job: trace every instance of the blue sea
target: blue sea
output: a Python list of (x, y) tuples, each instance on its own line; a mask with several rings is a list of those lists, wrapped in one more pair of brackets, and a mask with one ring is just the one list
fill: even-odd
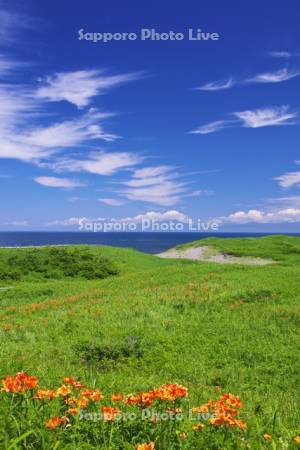
[(181, 232), (111, 232), (103, 233), (99, 232), (95, 233), (87, 232), (0, 232), (0, 247), (14, 247), (35, 246), (58, 245), (83, 244), (92, 245), (107, 245), (111, 246), (133, 248), (139, 251), (152, 254), (160, 253), (177, 245), (209, 237), (233, 238), (236, 237), (259, 237), (272, 234), (270, 233), (203, 233)]

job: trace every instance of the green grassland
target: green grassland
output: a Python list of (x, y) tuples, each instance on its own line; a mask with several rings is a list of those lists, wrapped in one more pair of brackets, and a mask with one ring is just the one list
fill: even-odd
[[(297, 449), (294, 437), (300, 434), (300, 410), (299, 406), (300, 376), (300, 237), (271, 236), (262, 238), (224, 239), (211, 238), (187, 245), (208, 245), (221, 252), (238, 256), (264, 257), (275, 260), (276, 264), (261, 266), (228, 265), (182, 260), (166, 260), (129, 249), (79, 246), (37, 249), (0, 249), (0, 378), (21, 371), (37, 376), (42, 387), (53, 388), (59, 386), (65, 376), (74, 376), (88, 386), (97, 387), (105, 393), (120, 392), (127, 394), (151, 389), (164, 383), (180, 383), (190, 390), (184, 407), (200, 405), (226, 392), (240, 396), (244, 405), (241, 415), (248, 428), (229, 435), (219, 432), (191, 438), (191, 425), (188, 421), (178, 424), (178, 431), (187, 433), (187, 440), (157, 440), (155, 448), (160, 450), (179, 449)], [(0, 396), (0, 416), (1, 448), (48, 449), (86, 449), (99, 448), (134, 449), (137, 443), (155, 439), (156, 433), (136, 429), (107, 443), (102, 442), (99, 433), (74, 427), (74, 434), (67, 430), (49, 430), (44, 427), (48, 412), (33, 413), (28, 409), (12, 408), (12, 400), (3, 392)], [(273, 436), (270, 443), (263, 438), (264, 432)]]

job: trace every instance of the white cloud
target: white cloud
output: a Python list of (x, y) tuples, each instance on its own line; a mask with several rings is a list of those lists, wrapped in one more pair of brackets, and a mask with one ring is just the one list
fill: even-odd
[(240, 126), (248, 128), (256, 128), (270, 126), (274, 126), (293, 125), (297, 123), (293, 120), (298, 116), (298, 112), (291, 112), (288, 105), (281, 105), (283, 106), (265, 108), (236, 112), (232, 113), (236, 120), (220, 120), (201, 126), (194, 130), (189, 132), (193, 134), (208, 134), (216, 132), (222, 129), (234, 126)]
[(123, 182), (123, 184), (127, 186), (132, 188), (136, 188), (148, 186), (151, 186), (163, 183), (166, 179), (165, 176), (152, 176), (154, 177), (142, 178), (134, 178), (130, 180)]
[(290, 79), (294, 78), (300, 75), (300, 71), (292, 71), (287, 68), (283, 68), (274, 72), (268, 72), (260, 74), (257, 75), (252, 78), (248, 79), (247, 82), (254, 83), (277, 83), (289, 80)]
[(38, 111), (39, 113), (40, 103), (35, 100), (30, 90), (18, 85), (5, 84), (1, 83), (0, 86), (0, 129), (4, 130), (10, 127), (24, 123), (24, 116), (26, 113), (29, 117), (31, 120)]
[(102, 151), (90, 153), (86, 159), (63, 159), (59, 160), (51, 166), (56, 172), (68, 171), (69, 172), (88, 172), (94, 174), (109, 176), (115, 173), (119, 170), (135, 166), (141, 162), (142, 158), (135, 154), (128, 152), (124, 152), (106, 153)]
[(183, 175), (177, 172), (175, 167), (163, 165), (163, 166), (146, 167), (134, 170), (131, 179), (120, 182), (125, 188), (118, 190), (117, 193), (133, 201), (138, 201), (147, 202), (163, 206), (172, 206), (179, 203), (184, 197), (192, 197), (208, 195), (214, 195), (213, 191), (204, 189), (192, 190), (187, 186), (192, 182), (190, 178), (188, 182), (182, 181)]
[(21, 64), (16, 62), (11, 59), (9, 59), (2, 54), (0, 54), (0, 76), (1, 78), (6, 75), (9, 74), (15, 70), (16, 70), (22, 66), (24, 66)]
[(142, 75), (139, 73), (131, 73), (116, 75), (108, 75), (102, 70), (79, 70), (81, 71), (58, 73), (51, 77), (47, 77), (44, 85), (37, 90), (37, 96), (44, 99), (55, 102), (65, 100), (75, 105), (79, 108), (85, 107), (91, 103), (92, 98), (98, 95), (103, 94), (110, 88), (138, 79)]
[(45, 176), (40, 176), (42, 177), (38, 177), (34, 178), (34, 181), (39, 184), (45, 186), (49, 187), (62, 188), (70, 189), (78, 187), (84, 186), (84, 184), (80, 182), (66, 178), (49, 177)]
[(146, 167), (139, 169), (134, 170), (134, 177), (137, 178), (150, 178), (154, 177), (168, 173), (172, 170), (174, 169), (174, 167), (166, 165), (160, 165), (162, 166)]
[(270, 53), (269, 51), (269, 55), (272, 57), (277, 58), (285, 58), (287, 59), (291, 57), (293, 55), (289, 52), (285, 51), (271, 51)]
[(286, 208), (280, 210), (265, 212), (267, 211), (257, 210), (239, 211), (229, 215), (228, 217), (222, 219), (223, 222), (227, 222), (239, 224), (256, 223), (266, 224), (271, 223), (293, 223), (300, 222), (300, 208)]
[(296, 185), (300, 185), (300, 172), (288, 172), (290, 173), (286, 173), (280, 176), (275, 178), (275, 180), (279, 182), (280, 186), (284, 188), (289, 188)]
[(232, 77), (231, 77), (226, 80), (222, 80), (213, 82), (209, 82), (201, 86), (196, 88), (197, 90), (208, 91), (216, 91), (229, 89), (233, 87), (236, 84)]
[(47, 223), (46, 225), (49, 226), (77, 226), (81, 224), (83, 222), (89, 222), (98, 220), (102, 220), (100, 219), (93, 219), (85, 217), (73, 217), (71, 218), (59, 220), (55, 220)]
[[(93, 109), (76, 119), (53, 124), (48, 126), (30, 127), (20, 130), (20, 123), (30, 105), (26, 104), (26, 98), (15, 95), (15, 100), (13, 95), (8, 97), (2, 96), (0, 91), (0, 101), (4, 99), (0, 113), (0, 158), (11, 158), (34, 162), (49, 157), (65, 148), (67, 148), (81, 145), (91, 140), (99, 140), (110, 141), (115, 140), (118, 136), (104, 132), (99, 122), (112, 115), (108, 113), (103, 113)], [(31, 109), (38, 108), (34, 104)], [(3, 121), (1, 122), (2, 117), (4, 117)]]
[(121, 206), (125, 204), (125, 202), (121, 200), (112, 198), (99, 198), (98, 201), (107, 205), (112, 206)]
[(164, 206), (171, 206), (179, 203), (181, 197), (187, 193), (186, 184), (178, 181), (179, 175), (175, 172), (173, 166), (158, 166), (154, 167), (143, 167), (145, 168), (135, 170), (131, 179), (121, 183), (126, 187), (118, 192), (127, 198), (127, 199), (135, 201), (142, 201)]
[(129, 217), (121, 219), (119, 219), (123, 222), (134, 222), (139, 223), (146, 220), (159, 222), (170, 221), (172, 220), (184, 223), (188, 223), (189, 217), (182, 213), (176, 210), (168, 210), (164, 212), (162, 212), (150, 211), (144, 214), (140, 214), (133, 217)]
[(98, 122), (103, 119), (110, 117), (110, 113), (102, 113), (93, 109), (78, 119), (58, 123), (45, 127), (36, 128), (29, 131), (18, 136), (17, 139), (26, 144), (38, 147), (55, 148), (60, 148), (69, 147), (80, 144), (85, 141), (91, 139), (102, 139), (106, 141), (110, 141), (117, 138), (117, 136), (104, 133)]
[[(54, 158), (56, 154), (70, 147), (86, 145), (92, 140), (112, 141), (120, 137), (115, 134), (106, 132), (103, 128), (103, 122), (114, 114), (100, 111), (92, 107), (81, 116), (65, 120), (56, 121), (49, 124), (50, 115), (47, 111), (44, 97), (36, 94), (35, 87), (28, 85), (11, 84), (3, 81), (0, 86), (0, 158), (18, 159), (24, 161), (31, 162), (35, 164), (48, 158)], [(102, 92), (109, 88), (130, 80), (136, 78), (138, 74), (124, 74), (126, 75), (107, 76), (97, 79), (97, 93)], [(25, 71), (25, 64), (16, 63), (0, 55), (0, 73), (15, 69), (18, 74)], [(91, 79), (95, 81), (92, 75), (99, 71), (81, 71), (75, 73), (85, 73), (91, 75)], [(41, 125), (41, 119), (46, 119), (47, 125)], [(70, 82), (69, 86), (74, 87), (70, 80), (64, 80)], [(88, 89), (89, 95), (93, 94)], [(91, 97), (87, 96), (87, 100)]]
[(280, 197), (268, 199), (268, 202), (271, 203), (275, 203), (283, 205), (285, 205), (285, 207), (300, 207), (300, 195), (296, 195), (294, 196)]
[(199, 134), (203, 135), (207, 134), (214, 133), (223, 129), (226, 128), (232, 124), (232, 121), (224, 120), (219, 120), (204, 125), (197, 128), (196, 129), (189, 132), (191, 134)]
[(181, 195), (185, 190), (182, 184), (168, 181), (165, 182), (157, 186), (152, 186), (144, 188), (138, 189), (125, 189), (120, 192), (130, 200), (137, 201), (149, 202), (155, 204), (165, 206), (171, 206), (176, 204), (180, 202)]
[[(287, 66), (278, 70), (271, 72), (260, 73), (249, 78), (236, 80), (232, 77), (222, 80), (208, 82), (200, 86), (195, 88), (196, 90), (207, 91), (217, 91), (230, 89), (235, 86), (244, 85), (248, 83), (277, 83), (289, 80), (296, 77), (300, 75), (300, 71), (296, 70), (290, 70)], [(292, 55), (286, 52), (273, 52), (271, 55), (275, 57), (288, 58)]]
[(125, 223), (123, 224), (133, 223), (140, 224), (144, 221), (154, 221), (158, 222), (173, 221), (177, 221), (183, 223), (188, 223), (189, 217), (183, 213), (177, 210), (167, 210), (163, 212), (155, 211), (150, 211), (143, 214), (139, 214), (132, 217), (115, 218), (115, 217), (108, 218), (98, 217), (73, 217), (65, 219), (58, 219), (47, 223), (46, 226), (79, 226), (86, 223), (95, 223), (99, 222), (116, 223)]
[(269, 126), (290, 125), (296, 123), (291, 119), (295, 119), (299, 114), (296, 112), (289, 112), (289, 106), (284, 105), (279, 107), (273, 107), (253, 110), (249, 110), (238, 112), (233, 113), (241, 122), (243, 127), (251, 128), (255, 128)]

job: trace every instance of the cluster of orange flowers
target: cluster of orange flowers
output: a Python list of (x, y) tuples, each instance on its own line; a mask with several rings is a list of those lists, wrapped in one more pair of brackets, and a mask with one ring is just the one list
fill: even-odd
[(62, 424), (66, 424), (70, 421), (69, 420), (66, 416), (60, 417), (55, 416), (46, 421), (48, 422), (46, 422), (45, 426), (48, 428), (52, 430), (53, 430), (57, 427)]
[[(8, 375), (2, 381), (3, 386), (1, 390), (8, 393), (19, 394), (30, 392), (34, 400), (52, 400), (56, 398), (60, 398), (66, 406), (66, 414), (61, 417), (55, 416), (47, 420), (45, 425), (48, 429), (53, 430), (60, 426), (67, 426), (70, 422), (70, 417), (78, 414), (80, 409), (86, 409), (91, 401), (93, 403), (103, 400), (103, 393), (98, 389), (90, 389), (73, 377), (68, 377), (64, 378), (63, 383), (60, 387), (54, 390), (48, 389), (40, 389), (38, 385), (38, 381), (35, 376), (31, 376), (24, 372), (19, 372), (12, 376)], [(191, 409), (195, 413), (208, 413), (212, 416), (208, 421), (212, 426), (236, 427), (242, 429), (246, 429), (246, 423), (237, 418), (239, 411), (243, 406), (240, 397), (227, 393), (221, 396), (217, 401), (210, 401), (198, 407)], [(119, 393), (111, 395), (110, 400), (113, 402), (122, 402), (126, 405), (133, 405), (143, 408), (150, 406), (157, 400), (171, 402), (187, 397), (189, 391), (184, 386), (177, 384), (165, 384), (157, 388), (146, 392), (142, 392), (136, 395), (130, 394), (125, 397)], [(121, 411), (118, 407), (104, 405), (100, 407), (105, 422), (113, 422)], [(155, 442), (147, 442), (142, 444), (138, 444), (136, 450), (155, 450)], [(193, 432), (199, 432), (206, 426), (201, 422), (193, 426)], [(167, 412), (181, 412), (180, 408), (175, 407), (176, 404), (171, 407), (167, 408)], [(266, 441), (273, 441), (272, 435), (266, 434), (263, 436)], [(184, 439), (188, 436), (183, 431), (178, 438)], [(294, 438), (296, 444), (300, 445), (300, 435)], [(77, 389), (79, 395), (74, 395)]]
[(159, 400), (174, 401), (178, 399), (186, 397), (188, 394), (188, 389), (178, 384), (165, 384), (158, 388), (147, 392), (143, 392), (135, 396), (131, 394), (126, 397), (125, 403), (129, 405), (137, 405), (143, 408), (151, 406), (155, 400)]
[[(52, 400), (56, 398), (62, 398), (65, 405), (70, 408), (65, 412), (70, 415), (77, 415), (79, 412), (79, 407), (83, 409), (88, 407), (90, 401), (95, 402), (102, 400), (103, 396), (102, 392), (98, 389), (88, 389), (80, 382), (73, 377), (64, 377), (63, 384), (55, 390), (47, 389), (39, 389), (37, 377), (27, 375), (25, 372), (19, 372), (13, 376), (7, 375), (2, 382), (3, 386), (2, 391), (10, 393), (23, 393), (27, 391), (35, 389), (33, 399), (38, 400)], [(111, 401), (116, 402), (124, 401), (125, 405), (136, 405), (142, 407), (150, 406), (156, 400), (164, 400), (173, 402), (176, 400), (187, 396), (188, 392), (186, 388), (178, 384), (165, 384), (158, 388), (147, 392), (143, 392), (135, 396), (130, 393), (125, 399), (121, 393), (116, 393), (111, 396)], [(103, 415), (103, 420), (107, 422), (114, 421), (117, 415), (121, 413), (120, 409), (112, 406), (102, 406), (100, 409)], [(67, 424), (70, 420), (67, 416), (59, 417), (55, 416), (46, 421), (45, 427), (53, 430), (61, 425)], [(155, 448), (151, 444), (141, 444), (141, 449)], [(78, 396), (74, 396), (73, 389), (80, 390)]]
[(27, 375), (25, 372), (18, 372), (13, 376), (7, 375), (6, 377), (2, 382), (3, 387), (2, 390), (9, 393), (21, 393), (36, 388), (38, 384), (37, 378), (36, 377)]
[[(229, 393), (223, 395), (216, 401), (211, 401), (199, 407), (193, 408), (193, 413), (209, 413), (213, 414), (213, 418), (209, 419), (209, 423), (216, 426), (220, 426), (237, 427), (243, 429), (247, 427), (246, 423), (241, 420), (236, 418), (239, 412), (243, 405), (242, 404), (240, 398)], [(200, 426), (201, 424), (197, 424)]]

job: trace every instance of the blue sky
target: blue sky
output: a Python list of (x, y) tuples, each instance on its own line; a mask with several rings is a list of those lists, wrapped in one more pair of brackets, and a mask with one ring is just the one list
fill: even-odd
[[(0, 1), (0, 230), (76, 230), (80, 219), (114, 218), (123, 219), (152, 214), (153, 218), (191, 218), (205, 220), (219, 218), (223, 231), (299, 231), (300, 213), (300, 164), (299, 141), (300, 109), (300, 7), (298, 1), (246, 2), (228, 1), (175, 3), (170, 1), (162, 2), (59, 0), (28, 2)], [(136, 40), (91, 41), (79, 38), (79, 30), (89, 33), (136, 33)], [(144, 40), (140, 38), (141, 29), (154, 29), (158, 33), (173, 31), (184, 34), (184, 40)], [(188, 29), (220, 34), (218, 40), (188, 40)]]

